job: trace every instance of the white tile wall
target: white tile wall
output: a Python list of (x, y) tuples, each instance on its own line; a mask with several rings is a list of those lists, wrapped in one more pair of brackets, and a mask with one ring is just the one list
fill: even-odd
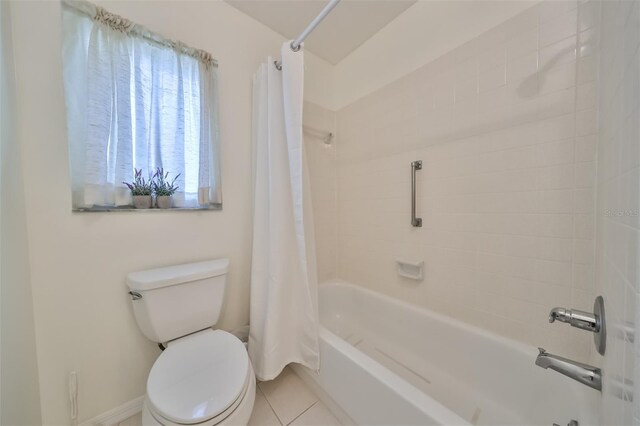
[[(596, 283), (598, 292), (604, 294), (609, 327), (608, 347), (604, 359), (603, 424), (631, 424), (640, 425), (640, 341), (637, 330), (640, 319), (640, 311), (636, 308), (640, 302), (640, 286), (638, 280), (638, 247), (640, 236), (639, 196), (640, 186), (639, 164), (640, 158), (640, 3), (636, 1), (607, 1), (602, 3), (601, 59), (600, 74), (600, 114), (601, 129), (598, 156), (599, 160), (597, 220), (598, 224), (597, 275)], [(624, 333), (625, 328), (636, 332), (635, 344), (631, 334)], [(589, 19), (593, 20), (594, 10), (590, 10)]]
[[(496, 332), (576, 359), (589, 360), (592, 336), (559, 324), (547, 324), (548, 311), (556, 305), (590, 310), (595, 296), (595, 200), (597, 132), (597, 69), (598, 9), (591, 2), (543, 2), (418, 70), (337, 112), (338, 147), (337, 272), (340, 278), (425, 306)], [(418, 211), (423, 219), (423, 228), (410, 227), (410, 160), (423, 160), (424, 168), (418, 174)], [(394, 260), (399, 257), (426, 261), (424, 282), (409, 281), (396, 276)]]
[(322, 132), (336, 134), (336, 113), (309, 102), (305, 102), (303, 121), (306, 130), (304, 134), (306, 154), (310, 173), (311, 188), (313, 208), (319, 283), (336, 278), (337, 216), (337, 176), (336, 153), (336, 140), (333, 138), (331, 145), (325, 145), (321, 137)]

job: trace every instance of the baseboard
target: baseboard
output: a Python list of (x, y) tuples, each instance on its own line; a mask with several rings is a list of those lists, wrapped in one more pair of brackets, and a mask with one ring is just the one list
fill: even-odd
[(145, 396), (143, 395), (110, 410), (82, 423), (78, 426), (116, 426), (121, 422), (141, 412)]

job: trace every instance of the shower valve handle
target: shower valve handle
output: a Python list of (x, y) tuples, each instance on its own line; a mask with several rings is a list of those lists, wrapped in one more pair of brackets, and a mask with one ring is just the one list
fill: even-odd
[(604, 355), (606, 347), (606, 328), (604, 298), (600, 295), (595, 299), (593, 313), (559, 307), (552, 309), (549, 316), (549, 322), (552, 323), (556, 321), (567, 323), (574, 327), (592, 332), (593, 333), (594, 341), (598, 353)]
[(595, 332), (599, 331), (600, 325), (597, 315), (579, 310), (557, 307), (552, 309), (549, 316), (549, 322), (552, 323), (556, 321), (567, 323), (574, 327), (589, 331)]

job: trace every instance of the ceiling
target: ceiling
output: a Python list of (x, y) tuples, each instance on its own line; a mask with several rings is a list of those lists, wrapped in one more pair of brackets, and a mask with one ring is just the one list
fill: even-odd
[[(387, 24), (416, 2), (416, 0), (342, 0), (336, 7), (312, 33), (305, 42), (305, 49), (333, 64), (337, 64)], [(225, 0), (227, 3), (269, 27), (289, 39), (295, 39), (318, 14), (328, 2), (327, 0)]]

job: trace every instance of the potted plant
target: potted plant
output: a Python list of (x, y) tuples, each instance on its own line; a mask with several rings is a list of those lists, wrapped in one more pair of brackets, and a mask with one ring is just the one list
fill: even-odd
[(180, 174), (177, 174), (171, 181), (169, 178), (169, 172), (164, 172), (163, 168), (158, 168), (153, 177), (153, 187), (156, 198), (156, 204), (158, 208), (165, 209), (171, 208), (173, 204), (173, 194), (180, 188), (175, 183)]
[(147, 181), (142, 176), (142, 170), (134, 169), (135, 174), (133, 183), (123, 182), (131, 191), (134, 206), (138, 209), (146, 209), (151, 208), (152, 204), (153, 183), (151, 178)]

